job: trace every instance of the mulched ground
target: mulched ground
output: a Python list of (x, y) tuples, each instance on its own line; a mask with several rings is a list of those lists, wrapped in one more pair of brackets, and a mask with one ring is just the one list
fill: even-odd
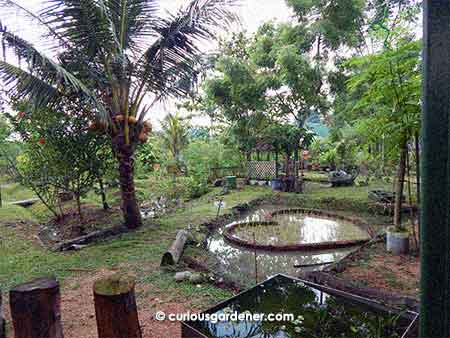
[(401, 255), (397, 256), (387, 252), (386, 247), (383, 241), (362, 249), (348, 260), (344, 261), (345, 267), (344, 271), (337, 274), (337, 276), (351, 281), (356, 285), (373, 288), (380, 290), (407, 296), (418, 297), (419, 290), (420, 270), (420, 263), (418, 255)]
[(60, 240), (68, 240), (91, 233), (91, 232), (107, 228), (108, 227), (120, 225), (122, 221), (121, 213), (119, 207), (114, 207), (107, 210), (104, 210), (95, 206), (83, 205), (82, 219), (81, 220), (76, 208), (71, 207), (69, 208), (65, 208), (63, 217), (58, 220), (52, 220), (47, 223), (46, 226), (58, 232)]

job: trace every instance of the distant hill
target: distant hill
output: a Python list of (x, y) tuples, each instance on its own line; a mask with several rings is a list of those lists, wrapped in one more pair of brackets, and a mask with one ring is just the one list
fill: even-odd
[(308, 118), (305, 125), (310, 129), (316, 133), (318, 137), (323, 138), (324, 138), (328, 137), (330, 133), (330, 129), (329, 128), (326, 124), (321, 121), (320, 117), (316, 114), (315, 114)]

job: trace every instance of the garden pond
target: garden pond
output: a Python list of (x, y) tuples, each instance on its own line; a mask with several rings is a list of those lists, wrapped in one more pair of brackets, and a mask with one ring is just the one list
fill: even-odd
[[(385, 307), (380, 304), (363, 298), (282, 275), (278, 275), (234, 297), (203, 313), (216, 316), (218, 321), (191, 321), (182, 323), (182, 338), (191, 338), (211, 337), (218, 338), (301, 338), (337, 337), (356, 338), (366, 337), (375, 338), (400, 338), (413, 337), (417, 319), (417, 313), (398, 309), (394, 310)], [(246, 314), (288, 314), (292, 317), (282, 321), (269, 321), (246, 318), (240, 321), (219, 320), (225, 315), (233, 313)]]
[[(321, 269), (327, 265), (338, 261), (353, 251), (357, 246), (327, 250), (316, 250), (281, 252), (268, 251), (241, 247), (226, 240), (223, 236), (223, 230), (233, 224), (214, 230), (207, 239), (207, 249), (214, 255), (214, 270), (237, 284), (247, 287), (276, 274), (283, 273), (294, 276), (299, 274), (299, 267), (304, 270), (314, 270)], [(264, 221), (268, 219), (277, 221), (280, 225), (246, 228), (238, 229), (238, 235), (250, 241), (269, 243), (284, 244), (295, 242), (313, 243), (323, 241), (332, 241), (362, 239), (368, 239), (369, 235), (365, 230), (353, 224), (320, 216), (308, 215), (299, 213), (270, 216), (281, 208), (273, 205), (266, 205), (244, 215), (236, 221), (239, 223)]]

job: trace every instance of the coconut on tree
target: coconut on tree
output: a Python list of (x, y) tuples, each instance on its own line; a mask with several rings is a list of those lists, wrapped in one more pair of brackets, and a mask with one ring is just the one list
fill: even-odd
[(158, 0), (48, 0), (45, 8), (38, 14), (34, 14), (12, 0), (0, 0), (4, 17), (19, 11), (23, 18), (46, 29), (44, 37), (47, 45), (55, 55), (51, 57), (0, 24), (0, 31), (4, 47), (14, 52), (16, 56), (27, 64), (26, 70), (6, 60), (0, 61), (0, 75), (11, 97), (17, 100), (27, 100), (36, 108), (53, 107), (66, 97), (76, 94), (82, 103), (92, 109), (91, 129), (106, 133), (110, 137), (113, 151), (119, 163), (119, 172), (123, 211), (126, 227), (136, 228), (142, 223), (133, 180), (134, 164), (134, 154), (139, 143), (145, 143), (152, 127), (145, 119), (153, 103), (168, 96), (184, 95), (190, 90), (188, 85), (194, 77), (195, 68), (200, 52), (197, 45), (199, 40), (213, 39), (218, 29), (222, 29), (236, 19), (231, 10), (235, 0), (192, 0), (175, 15), (159, 16)]

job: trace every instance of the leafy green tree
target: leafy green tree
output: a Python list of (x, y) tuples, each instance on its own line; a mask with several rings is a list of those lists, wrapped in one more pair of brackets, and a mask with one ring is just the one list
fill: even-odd
[(127, 1), (67, 0), (53, 0), (37, 15), (25, 10), (13, 0), (0, 0), (3, 17), (19, 10), (25, 19), (29, 19), (46, 29), (45, 40), (61, 53), (55, 58), (50, 58), (35, 48), (32, 44), (1, 27), (0, 32), (5, 45), (29, 65), (29, 69), (25, 70), (5, 61), (0, 61), (0, 75), (9, 90), (9, 94), (18, 99), (28, 99), (41, 109), (50, 107), (68, 95), (78, 95), (83, 105), (89, 105), (91, 109), (91, 121), (99, 124), (111, 140), (113, 152), (119, 163), (119, 177), (122, 196), (122, 208), (126, 227), (135, 228), (142, 224), (133, 178), (134, 168), (134, 155), (139, 142), (145, 141), (148, 129), (144, 123), (145, 116), (151, 108), (144, 99), (151, 94), (154, 101), (169, 95), (183, 95), (192, 88), (185, 83), (192, 77), (199, 52), (196, 41), (214, 38), (216, 30), (227, 26), (235, 17), (229, 10), (234, 0), (193, 0), (175, 15), (158, 17), (158, 1), (140, 0)]
[(138, 166), (141, 170), (144, 173), (153, 170), (152, 166), (157, 163), (158, 159), (158, 156), (157, 151), (155, 148), (155, 143), (150, 140), (150, 141), (146, 143), (141, 146), (138, 152), (137, 161)]
[[(261, 136), (262, 140), (272, 146), (276, 153), (276, 162), (278, 162), (278, 152), (284, 153), (286, 161), (285, 167), (286, 171), (285, 173), (288, 177), (292, 175), (289, 171), (291, 155), (294, 155), (294, 168), (293, 166), (294, 174), (294, 190), (297, 192), (303, 192), (303, 182), (298, 180), (298, 173), (299, 169), (296, 164), (299, 160), (299, 150), (307, 148), (313, 141), (315, 136), (314, 133), (305, 128), (290, 124), (271, 123), (263, 132)], [(278, 176), (278, 168), (277, 172), (276, 176)]]
[(310, 55), (313, 47), (313, 34), (310, 29), (305, 26), (299, 25), (282, 24), (277, 27), (270, 23), (262, 26), (254, 37), (254, 41), (251, 47), (251, 59), (258, 68), (258, 72), (272, 80), (270, 107), (281, 118), (294, 118), (299, 126), (304, 126), (306, 119), (314, 112), (325, 113), (328, 105), (323, 88), (323, 80), (325, 71), (321, 62), (313, 59)]
[(360, 94), (359, 100), (354, 102), (353, 110), (359, 112), (363, 111), (366, 117), (358, 122), (361, 127), (362, 124), (368, 137), (375, 139), (382, 135), (386, 135), (393, 146), (392, 148), (397, 150), (398, 164), (394, 223), (399, 227), (401, 223), (401, 207), (406, 164), (408, 153), (408, 144), (413, 137), (418, 134), (420, 127), (421, 74), (420, 66), (421, 41), (399, 40), (397, 45), (380, 53), (352, 59), (349, 64), (355, 71), (348, 82), (349, 90)]
[(213, 137), (208, 140), (194, 140), (190, 142), (184, 153), (189, 175), (195, 177), (199, 180), (205, 180), (210, 177), (212, 168), (229, 167), (240, 167), (242, 162), (235, 144), (231, 143), (224, 144), (224, 139), (220, 136)]
[(340, 0), (332, 1), (310, 0), (287, 0), (287, 4), (293, 9), (296, 16), (301, 24), (309, 23), (312, 28), (311, 30), (313, 34), (318, 56), (329, 50), (335, 50), (344, 45), (357, 46), (362, 42), (362, 28), (364, 21), (364, 12), (366, 1), (362, 0)]
[(266, 120), (265, 111), (267, 107), (266, 92), (270, 85), (266, 76), (257, 72), (257, 68), (247, 59), (241, 59), (235, 56), (225, 56), (220, 58), (216, 64), (215, 70), (217, 75), (212, 78), (206, 80), (205, 85), (206, 104), (218, 108), (210, 110), (212, 118), (216, 121), (225, 123), (229, 125), (231, 134), (234, 136), (239, 145), (240, 150), (249, 158), (256, 144), (256, 133), (263, 128)]
[(75, 197), (80, 221), (83, 221), (81, 198), (98, 183), (100, 187), (104, 209), (107, 205), (103, 188), (103, 177), (111, 162), (112, 155), (106, 135), (97, 133), (89, 128), (89, 114), (80, 114), (76, 105), (67, 104), (61, 110), (48, 112), (43, 110), (28, 109), (27, 105), (19, 104), (21, 112), (18, 116), (12, 119), (15, 131), (20, 135), (24, 145), (24, 152), (19, 156), (18, 174), (24, 184), (34, 190), (48, 208), (59, 218), (64, 214), (59, 201), (59, 192), (71, 192)]

